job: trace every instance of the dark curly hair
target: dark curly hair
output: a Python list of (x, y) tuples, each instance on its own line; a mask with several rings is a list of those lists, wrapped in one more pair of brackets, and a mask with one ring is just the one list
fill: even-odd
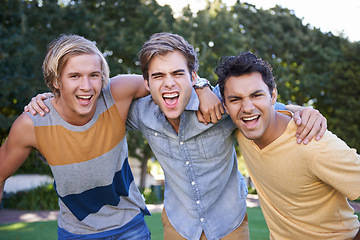
[(268, 87), (271, 95), (273, 90), (276, 86), (274, 78), (272, 72), (272, 68), (269, 63), (265, 62), (261, 58), (257, 58), (253, 53), (249, 52), (244, 52), (237, 56), (232, 56), (228, 57), (226, 56), (221, 58), (219, 63), (214, 72), (218, 76), (218, 80), (217, 84), (219, 85), (220, 91), (224, 101), (224, 87), (226, 82), (229, 77), (233, 76), (238, 77), (243, 75), (250, 74), (256, 72), (260, 73), (265, 83)]

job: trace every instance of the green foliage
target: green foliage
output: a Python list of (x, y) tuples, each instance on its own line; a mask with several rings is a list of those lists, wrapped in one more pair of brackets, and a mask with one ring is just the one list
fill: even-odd
[(257, 194), (257, 191), (255, 187), (253, 186), (248, 186), (248, 194)]
[(16, 172), (16, 174), (28, 173), (29, 174), (33, 173), (34, 174), (42, 174), (52, 176), (52, 173), (50, 168), (49, 165), (46, 164), (41, 161), (37, 156), (37, 154), (35, 150), (33, 151), (32, 151), (28, 158)]
[[(217, 77), (212, 72), (221, 56), (235, 55), (243, 51), (253, 51), (273, 65), (281, 102), (303, 105), (312, 105), (328, 118), (328, 128), (353, 147), (360, 151), (359, 91), (360, 71), (360, 43), (334, 36), (330, 33), (323, 33), (318, 29), (302, 24), (302, 20), (296, 17), (292, 11), (278, 6), (268, 10), (258, 9), (253, 5), (237, 1), (233, 7), (226, 7), (220, 0), (210, 1), (205, 9), (193, 14), (188, 7), (183, 9), (183, 15), (175, 19), (169, 6), (160, 7), (155, 0), (118, 0), (102, 1), (95, 0), (79, 1), (45, 1), (5, 0), (0, 6), (0, 70), (2, 74), (0, 80), (0, 142), (4, 142), (13, 122), (33, 96), (48, 89), (43, 82), (41, 67), (47, 44), (61, 33), (75, 33), (95, 41), (108, 60), (112, 76), (122, 73), (140, 73), (137, 54), (143, 44), (152, 33), (164, 31), (178, 33), (195, 46), (199, 56), (200, 64), (199, 75), (207, 78), (215, 85)], [(149, 145), (140, 136), (130, 133), (129, 138), (130, 155), (140, 159), (145, 164), (152, 155), (149, 151)]]
[(26, 191), (22, 191), (12, 195), (4, 199), (3, 200), (3, 207), (6, 208), (24, 210), (59, 210), (58, 201), (58, 197), (55, 191), (53, 184), (49, 184), (47, 185), (43, 185), (31, 190)]
[(145, 188), (142, 193), (145, 199), (146, 204), (158, 204), (163, 202), (164, 198), (164, 186), (151, 186), (151, 188)]

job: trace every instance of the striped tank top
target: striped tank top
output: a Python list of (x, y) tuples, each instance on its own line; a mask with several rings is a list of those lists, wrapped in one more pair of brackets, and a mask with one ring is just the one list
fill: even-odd
[(107, 89), (103, 89), (97, 101), (96, 111), (92, 119), (86, 124), (82, 126), (75, 126), (68, 123), (61, 117), (48, 99), (44, 101), (51, 111), (43, 117), (29, 115), (33, 120), (38, 150), (44, 157), (46, 162), (51, 168), (53, 174), (55, 188), (59, 198), (60, 210), (58, 220), (59, 227), (73, 234), (83, 235), (100, 233), (120, 228), (124, 226), (129, 227), (129, 222), (142, 212), (146, 215), (150, 214), (136, 185), (128, 161), (128, 151), (126, 139), (125, 121), (120, 117), (108, 85)]

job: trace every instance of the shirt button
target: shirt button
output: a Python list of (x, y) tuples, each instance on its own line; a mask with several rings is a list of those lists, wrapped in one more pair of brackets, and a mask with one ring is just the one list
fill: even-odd
[(200, 218), (200, 221), (203, 222), (204, 222), (204, 218)]
[(190, 183), (193, 185), (195, 185), (195, 182), (193, 181)]
[(180, 143), (180, 145), (183, 145), (184, 144), (182, 140)]
[(199, 199), (198, 201), (197, 199), (196, 204), (198, 204), (199, 206), (200, 202)]
[(191, 163), (188, 161), (186, 161), (186, 165), (189, 165)]

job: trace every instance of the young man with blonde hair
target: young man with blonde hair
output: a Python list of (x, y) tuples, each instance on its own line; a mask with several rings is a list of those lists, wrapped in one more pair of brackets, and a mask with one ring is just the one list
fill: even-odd
[(143, 81), (130, 76), (118, 77), (109, 84), (109, 68), (105, 59), (94, 43), (82, 37), (75, 35), (62, 35), (50, 43), (43, 66), (43, 70), (46, 83), (56, 97), (44, 101), (51, 110), (45, 117), (36, 116), (26, 113), (21, 114), (14, 123), (11, 129), (7, 141), (0, 147), (0, 201), (2, 197), (5, 180), (20, 167), (33, 149), (38, 149), (53, 172), (55, 189), (59, 197), (58, 235), (59, 239), (133, 239), (150, 239), (150, 234), (143, 217), (150, 214), (134, 181), (128, 161), (125, 124), (129, 107), (134, 98), (144, 96), (148, 94), (143, 85)]

